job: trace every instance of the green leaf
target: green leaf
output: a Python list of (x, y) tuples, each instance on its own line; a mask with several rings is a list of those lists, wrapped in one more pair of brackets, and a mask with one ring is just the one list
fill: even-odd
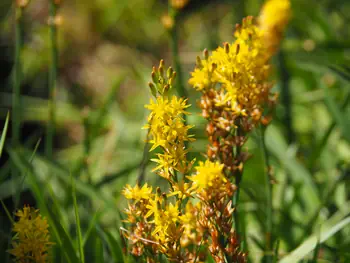
[(8, 111), (6, 118), (5, 124), (1, 135), (0, 144), (0, 158), (1, 158), (3, 150), (4, 145), (7, 132), (8, 128), (9, 118), (9, 113)]
[(112, 235), (113, 234), (108, 231), (109, 230), (103, 229), (98, 225), (97, 224), (97, 229), (100, 234), (106, 242), (108, 245), (108, 246), (113, 258), (113, 262), (117, 263), (121, 262), (119, 263), (125, 262), (125, 260), (123, 252), (120, 245), (120, 241)]
[(321, 230), (320, 234), (316, 233), (314, 234), (305, 240), (303, 243), (290, 253), (279, 261), (279, 263), (293, 263), (297, 262), (307, 256), (310, 252), (314, 250), (319, 242), (320, 244), (324, 242), (347, 225), (350, 223), (350, 217), (346, 217), (345, 219), (341, 220), (334, 225), (325, 229)]
[(18, 150), (10, 149), (8, 150), (11, 158), (14, 162), (17, 167), (23, 174), (27, 174), (31, 189), (37, 201), (40, 205), (41, 211), (47, 217), (50, 228), (50, 232), (55, 240), (55, 242), (61, 249), (62, 253), (65, 257), (68, 262), (72, 263), (79, 262), (79, 260), (76, 254), (73, 243), (66, 231), (61, 224), (60, 219), (56, 216), (60, 213), (55, 212), (55, 206), (48, 207), (48, 203), (45, 197), (43, 192), (43, 188), (34, 172), (32, 165), (28, 161), (24, 156), (22, 152)]
[(78, 240), (78, 245), (80, 257), (80, 262), (83, 263), (85, 262), (84, 252), (82, 236), (79, 213), (77, 201), (76, 196), (75, 184), (74, 183), (73, 178), (71, 175), (72, 187), (72, 192), (74, 209), (76, 221), (76, 228)]
[(330, 113), (338, 126), (342, 132), (343, 137), (350, 143), (350, 132), (349, 134), (350, 128), (350, 119), (341, 110), (341, 109), (332, 97), (328, 89), (325, 85), (321, 83), (323, 87), (325, 94), (325, 103)]
[(273, 154), (276, 159), (284, 166), (290, 175), (290, 179), (295, 183), (302, 184), (300, 191), (304, 201), (307, 206), (307, 210), (311, 213), (318, 207), (321, 202), (320, 200), (318, 191), (312, 176), (302, 163), (293, 155), (290, 152), (287, 144), (280, 131), (274, 126), (270, 125), (266, 131), (266, 145), (269, 152)]

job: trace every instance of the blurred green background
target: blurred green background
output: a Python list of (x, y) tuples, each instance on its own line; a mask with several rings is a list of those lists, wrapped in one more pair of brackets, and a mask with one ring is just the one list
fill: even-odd
[[(119, 234), (123, 209), (126, 203), (120, 192), (126, 183), (133, 185), (145, 166), (145, 180), (154, 185), (164, 185), (165, 181), (149, 171), (155, 166), (148, 163), (149, 155), (145, 146), (146, 131), (141, 129), (147, 120), (148, 111), (144, 108), (151, 96), (147, 85), (152, 67), (163, 57), (167, 65), (172, 65), (172, 54), (169, 46), (170, 38), (161, 21), (168, 10), (168, 1), (152, 0), (89, 0), (63, 1), (59, 11), (59, 26), (58, 30), (59, 48), (57, 123), (54, 145), (54, 158), (48, 158), (44, 152), (45, 131), (48, 118), (48, 75), (50, 60), (50, 48), (48, 20), (48, 0), (31, 0), (24, 13), (23, 50), (21, 59), (23, 67), (23, 82), (21, 86), (22, 116), (21, 147), (11, 146), (11, 124), (8, 130), (4, 150), (0, 162), (0, 198), (11, 213), (26, 203), (38, 207), (56, 232), (51, 237), (56, 244), (52, 256), (55, 262), (68, 262), (66, 258), (78, 258), (79, 237), (76, 232), (74, 209), (78, 207), (86, 262), (132, 262), (133, 258), (121, 255), (123, 244)], [(283, 262), (299, 262), (299, 258), (289, 253), (297, 248), (304, 261), (316, 259), (320, 262), (350, 262), (350, 227), (346, 226), (350, 213), (350, 109), (349, 105), (350, 95), (350, 2), (345, 0), (292, 0), (293, 14), (279, 53), (273, 59), (274, 69), (271, 77), (280, 96), (273, 121), (267, 131), (266, 141), (276, 180), (274, 195), (274, 226), (275, 245), (279, 242), (279, 258)], [(205, 48), (212, 50), (224, 42), (232, 42), (234, 27), (245, 16), (258, 14), (263, 2), (258, 0), (224, 0), (210, 1), (192, 0), (181, 12), (179, 19), (179, 45), (181, 66), (186, 83), (195, 64), (196, 56)], [(261, 145), (261, 135), (258, 130), (252, 133), (246, 147), (253, 155), (246, 165), (243, 178), (240, 214), (244, 223), (245, 248), (252, 262), (264, 261), (265, 194), (264, 163)], [(12, 83), (14, 59), (14, 6), (11, 0), (2, 0), (0, 4), (0, 103), (1, 127), (5, 125), (7, 112), (11, 110)], [(200, 94), (186, 84), (191, 105), (189, 123), (195, 125), (194, 132), (197, 139), (191, 146), (190, 158), (202, 159), (206, 148), (205, 121), (200, 117), (197, 105)], [(0, 259), (10, 260), (6, 252), (11, 235), (11, 225), (2, 205), (0, 215)], [(14, 177), (11, 172), (11, 159), (20, 172), (20, 177)], [(72, 179), (76, 189), (77, 207), (73, 205)], [(323, 242), (317, 246), (317, 253), (312, 252), (318, 239)]]

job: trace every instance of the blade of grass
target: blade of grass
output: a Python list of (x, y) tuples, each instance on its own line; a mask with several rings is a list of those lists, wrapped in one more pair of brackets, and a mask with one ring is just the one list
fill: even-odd
[(8, 151), (16, 166), (21, 172), (28, 175), (28, 180), (29, 180), (32, 192), (40, 206), (42, 212), (47, 218), (51, 229), (51, 233), (55, 240), (55, 243), (59, 245), (63, 254), (68, 262), (72, 263), (79, 262), (79, 260), (76, 254), (72, 240), (63, 227), (60, 222), (60, 220), (57, 216), (58, 213), (54, 214), (52, 210), (54, 210), (55, 206), (48, 207), (47, 200), (44, 196), (43, 189), (38, 180), (35, 174), (32, 166), (26, 159), (20, 151), (10, 148)]
[(278, 257), (279, 253), (279, 249), (280, 241), (281, 240), (277, 239), (275, 248), (274, 253), (273, 263), (277, 263), (278, 261), (279, 255)]
[(315, 211), (317, 207), (321, 202), (319, 198), (319, 194), (316, 186), (311, 174), (309, 172), (297, 159), (288, 152), (288, 146), (281, 133), (274, 125), (269, 125), (266, 131), (266, 145), (268, 150), (287, 170), (291, 180), (295, 183), (302, 183), (302, 187), (301, 192), (308, 210), (311, 214)]
[[(306, 239), (305, 241), (294, 250), (280, 260), (279, 263), (293, 263), (297, 262), (301, 260), (316, 248), (318, 242), (320, 244), (324, 242), (350, 223), (350, 217), (347, 217), (339, 221), (334, 225), (325, 229), (326, 230), (321, 230), (319, 236), (319, 242), (318, 241), (318, 233), (315, 234)], [(324, 224), (327, 225), (327, 223)]]
[(94, 215), (88, 226), (88, 227), (83, 239), (83, 247), (85, 247), (85, 245), (89, 238), (92, 231), (99, 219), (102, 214), (102, 212), (98, 211), (97, 211)]
[[(314, 149), (310, 158), (309, 165), (309, 167), (314, 167), (314, 164), (316, 160), (320, 155), (327, 144), (329, 138), (333, 131), (336, 126), (336, 122), (334, 119), (326, 131), (318, 144), (317, 144), (315, 149)], [(343, 102), (340, 109), (342, 111), (344, 111), (350, 101), (350, 92), (349, 92)]]
[(140, 166), (140, 162), (136, 162), (136, 163), (130, 166), (129, 166), (122, 170), (114, 174), (108, 175), (104, 177), (98, 182), (95, 185), (95, 187), (100, 188), (107, 184), (108, 184), (119, 178), (127, 175)]
[(14, 222), (13, 217), (12, 217), (10, 212), (8, 210), (5, 204), (4, 204), (3, 200), (0, 200), (1, 203), (5, 211), (7, 216), (8, 216), (8, 218), (13, 226)]
[[(170, 43), (173, 59), (173, 61), (177, 75), (176, 80), (176, 86), (179, 97), (188, 98), (188, 95), (184, 84), (182, 70), (180, 59), (178, 38), (179, 24), (180, 20), (179, 19), (179, 11), (173, 8), (172, 7), (170, 1), (169, 4), (169, 13), (174, 22), (173, 26), (170, 30)], [(186, 118), (185, 121), (186, 123)]]
[[(87, 196), (95, 200), (103, 200), (107, 206), (111, 209), (115, 209), (115, 205), (112, 199), (108, 198), (93, 187), (75, 178), (73, 178), (74, 183), (78, 192)], [(70, 173), (66, 168), (59, 164), (42, 156), (36, 155), (35, 158), (35, 163), (36, 161), (38, 166), (43, 165), (50, 168), (50, 171), (58, 177), (69, 186), (71, 183), (71, 179), (69, 175)], [(28, 156), (28, 150), (24, 149), (22, 149), (24, 156)]]
[(123, 252), (121, 248), (120, 243), (109, 231), (102, 228), (98, 225), (97, 224), (97, 228), (98, 232), (105, 241), (107, 244), (112, 255), (113, 261), (113, 262), (117, 263), (119, 262), (121, 263), (126, 262), (124, 256)]
[(78, 246), (80, 258), (80, 262), (83, 263), (85, 262), (84, 251), (83, 244), (81, 227), (77, 201), (76, 194), (75, 185), (72, 175), (71, 176), (72, 193), (74, 209), (76, 222), (76, 228), (78, 240)]
[[(21, 125), (21, 103), (20, 99), (21, 95), (22, 73), (22, 63), (21, 58), (23, 43), (23, 16), (23, 12), (25, 8), (25, 4), (21, 4), (21, 3), (17, 1), (15, 7), (15, 55), (13, 80), (12, 101), (12, 137), (11, 141), (13, 147), (18, 147), (20, 143)], [(11, 173), (12, 179), (17, 179), (20, 175), (18, 170), (15, 164), (12, 164), (12, 171)], [(13, 198), (15, 209), (16, 210), (18, 206), (19, 202), (19, 194), (15, 194)]]
[(1, 158), (3, 150), (4, 145), (7, 132), (8, 128), (9, 118), (9, 113), (8, 111), (6, 118), (5, 124), (1, 135), (0, 144), (0, 158)]
[(325, 103), (327, 107), (329, 112), (332, 116), (335, 122), (339, 127), (342, 132), (343, 137), (350, 143), (350, 132), (349, 134), (350, 127), (350, 123), (349, 118), (347, 118), (340, 108), (329, 93), (328, 88), (323, 84), (321, 84), (323, 87), (325, 94)]
[(50, 65), (49, 80), (49, 85), (48, 89), (49, 93), (48, 106), (49, 110), (48, 111), (48, 121), (45, 148), (46, 154), (50, 160), (53, 154), (53, 140), (55, 131), (56, 119), (56, 106), (57, 84), (58, 60), (57, 32), (56, 14), (60, 3), (60, 1), (50, 0), (49, 7), (49, 13), (50, 17), (49, 19), (50, 41), (51, 61)]
[(288, 144), (291, 144), (294, 140), (295, 142), (295, 135), (293, 127), (292, 110), (292, 96), (290, 91), (289, 84), (290, 75), (287, 68), (286, 61), (284, 54), (285, 53), (281, 50), (278, 55), (278, 59), (280, 71), (281, 85), (281, 99), (282, 103), (285, 108), (285, 115), (284, 119), (285, 125), (287, 129), (287, 135), (288, 141), (287, 139)]

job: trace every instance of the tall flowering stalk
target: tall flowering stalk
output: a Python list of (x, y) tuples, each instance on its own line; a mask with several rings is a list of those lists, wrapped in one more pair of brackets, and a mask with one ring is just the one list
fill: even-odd
[(126, 211), (127, 217), (126, 221), (130, 226), (124, 230), (124, 234), (131, 242), (131, 253), (136, 256), (145, 256), (150, 263), (156, 254), (163, 254), (172, 262), (197, 262), (205, 259), (207, 253), (198, 251), (200, 246), (207, 247), (217, 262), (221, 262), (225, 259), (231, 262), (246, 262), (245, 254), (240, 252), (235, 232), (232, 228), (232, 217), (233, 209), (231, 199), (236, 189), (235, 185), (230, 182), (223, 173), (223, 165), (209, 161), (201, 162), (195, 168), (195, 173), (191, 172), (194, 161), (189, 161), (186, 156), (187, 152), (185, 142), (194, 140), (188, 133), (191, 126), (184, 124), (183, 115), (188, 114), (185, 110), (189, 107), (184, 99), (175, 97), (169, 97), (168, 93), (174, 81), (176, 74), (170, 67), (165, 74), (163, 60), (157, 68), (153, 68), (152, 75), (153, 83), (148, 84), (155, 98), (145, 107), (152, 111), (148, 118), (148, 123), (144, 128), (149, 129), (150, 135), (151, 151), (159, 148), (160, 152), (156, 154), (157, 158), (151, 159), (158, 164), (153, 171), (168, 181), (170, 186), (166, 194), (157, 188), (155, 194), (149, 185), (131, 187), (127, 185), (123, 191), (124, 196), (130, 200)]
[(189, 262), (194, 258), (194, 254), (190, 251), (182, 248), (181, 241), (185, 226), (186, 216), (181, 216), (181, 207), (191, 195), (191, 188), (189, 183), (179, 180), (178, 173), (185, 174), (189, 171), (192, 162), (188, 162), (186, 157), (187, 151), (184, 142), (193, 140), (192, 136), (187, 133), (191, 127), (185, 124), (183, 116), (189, 113), (185, 111), (188, 106), (185, 99), (174, 96), (170, 97), (168, 94), (174, 83), (176, 75), (172, 68), (165, 70), (163, 59), (158, 68), (154, 67), (152, 73), (152, 77), (153, 83), (149, 83), (150, 88), (155, 99), (151, 99), (150, 104), (146, 106), (151, 112), (148, 118), (148, 124), (143, 127), (149, 130), (151, 147), (150, 151), (157, 149), (160, 151), (153, 160), (157, 165), (153, 171), (168, 181), (170, 186), (168, 193), (162, 193), (159, 187), (154, 194), (152, 188), (146, 184), (141, 187), (137, 185), (134, 187), (127, 185), (123, 192), (124, 196), (130, 200), (129, 205), (126, 211), (127, 217), (126, 221), (131, 225), (124, 234), (131, 242), (131, 253), (136, 256), (145, 256), (149, 262), (153, 262), (155, 254), (164, 254), (169, 259), (175, 262)]
[[(262, 23), (256, 23), (252, 17), (247, 17), (236, 27), (234, 44), (226, 43), (210, 54), (205, 50), (203, 59), (197, 58), (197, 65), (189, 82), (194, 88), (202, 93), (201, 103), (202, 115), (208, 120), (207, 129), (209, 144), (207, 150), (207, 160), (192, 168), (195, 160), (188, 161), (186, 143), (195, 140), (188, 132), (192, 127), (185, 124), (184, 117), (188, 107), (186, 99), (168, 95), (175, 80), (176, 73), (170, 68), (166, 71), (162, 60), (158, 68), (153, 67), (152, 76), (153, 82), (148, 84), (154, 97), (146, 108), (151, 111), (145, 128), (149, 130), (151, 150), (157, 150), (156, 158), (152, 159), (157, 165), (153, 171), (168, 181), (170, 187), (166, 193), (157, 188), (155, 192), (148, 184), (132, 187), (128, 184), (122, 192), (129, 201), (126, 211), (128, 228), (123, 230), (124, 235), (130, 242), (132, 255), (143, 257), (149, 262), (154, 262), (155, 255), (165, 255), (171, 262), (195, 262), (204, 261), (209, 253), (217, 263), (230, 262), (247, 263), (247, 254), (241, 250), (240, 240), (236, 231), (239, 230), (238, 218), (236, 213), (239, 195), (239, 185), (242, 178), (244, 164), (249, 155), (241, 150), (249, 133), (260, 124), (267, 125), (271, 119), (270, 112), (275, 103), (277, 95), (271, 92), (272, 85), (269, 81), (270, 67), (269, 61), (275, 50), (276, 39), (282, 34), (272, 26), (265, 27)], [(270, 46), (268, 42), (273, 40), (274, 44)]]
[(33, 262), (38, 263), (42, 263), (49, 262), (48, 255), (49, 255), (49, 251), (53, 244), (50, 240), (49, 227), (46, 219), (39, 214), (40, 211), (28, 206), (24, 206), (23, 210), (19, 210), (16, 214), (18, 221), (14, 223), (13, 230), (15, 233), (12, 243), (13, 248), (8, 252), (15, 257), (15, 262), (26, 263)]
[(57, 83), (58, 61), (57, 31), (57, 11), (61, 3), (61, 0), (50, 0), (50, 15), (49, 22), (51, 50), (51, 58), (49, 78), (49, 102), (48, 121), (46, 139), (46, 153), (50, 159), (52, 158), (53, 150), (53, 142), (55, 130), (56, 120), (56, 105)]
[[(241, 26), (237, 25), (234, 35), (236, 39), (233, 44), (225, 43), (223, 47), (218, 47), (211, 55), (205, 50), (203, 59), (197, 57), (196, 69), (192, 73), (189, 82), (196, 90), (202, 93), (200, 104), (202, 111), (202, 116), (208, 120), (206, 129), (209, 139), (207, 154), (208, 159), (222, 163), (223, 167), (223, 173), (229, 181), (235, 182), (237, 189), (234, 200), (235, 210), (235, 228), (239, 231), (239, 219), (237, 215), (237, 206), (239, 198), (239, 187), (242, 177), (244, 164), (250, 155), (242, 151), (242, 147), (246, 141), (248, 133), (260, 124), (267, 125), (271, 119), (270, 112), (275, 103), (277, 96), (271, 92), (272, 85), (269, 80), (270, 70), (270, 59), (277, 49), (290, 14), (290, 4), (288, 0), (279, 1), (269, 0), (264, 6), (257, 22), (251, 17), (244, 18)], [(267, 250), (271, 251), (272, 209), (272, 188), (270, 174), (268, 173), (267, 181), (268, 189), (268, 202), (267, 207), (268, 211), (266, 240)]]

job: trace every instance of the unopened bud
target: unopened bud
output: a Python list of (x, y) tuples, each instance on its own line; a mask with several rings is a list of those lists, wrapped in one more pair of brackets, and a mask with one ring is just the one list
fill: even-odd
[(157, 95), (157, 91), (155, 85), (151, 82), (148, 83), (148, 84), (150, 88), (152, 94), (155, 98)]
[(160, 196), (161, 195), (161, 191), (160, 187), (157, 187), (156, 190), (157, 195)]
[(152, 79), (152, 80), (154, 83), (158, 83), (158, 80), (157, 75), (155, 71), (152, 71), (151, 75)]
[(236, 46), (236, 55), (238, 55), (240, 50), (240, 46), (238, 43)]
[(29, 0), (16, 0), (16, 3), (17, 7), (23, 8), (27, 6), (29, 4)]
[(169, 91), (170, 87), (169, 83), (168, 85), (167, 83), (165, 86), (164, 84), (163, 93), (164, 94), (165, 94)]
[(205, 50), (204, 48), (203, 55), (206, 61), (207, 59), (208, 61), (209, 56), (209, 52), (206, 48)]
[(172, 77), (173, 71), (172, 67), (169, 67), (167, 71), (167, 78), (170, 79)]
[(228, 54), (230, 52), (230, 48), (228, 43), (226, 41), (224, 45), (225, 53)]
[(198, 68), (202, 68), (203, 65), (201, 60), (199, 56), (197, 56), (196, 59), (196, 65)]

